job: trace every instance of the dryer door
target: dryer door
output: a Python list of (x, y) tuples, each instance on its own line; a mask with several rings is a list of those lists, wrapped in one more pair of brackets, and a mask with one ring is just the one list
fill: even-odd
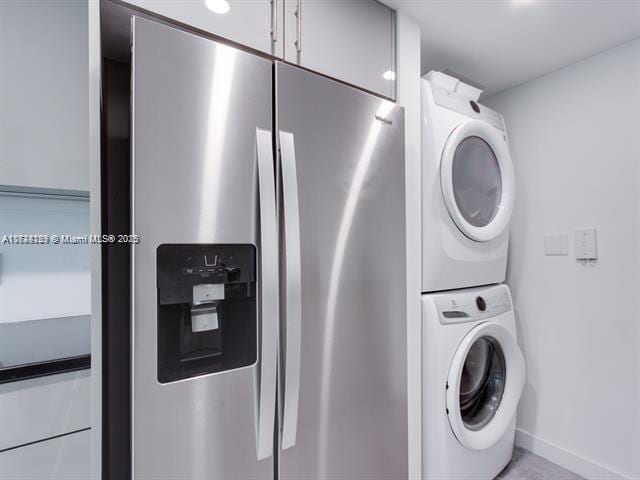
[(461, 342), (453, 358), (448, 377), (446, 392), (447, 413), (452, 430), (461, 444), (470, 449), (479, 450), (491, 447), (505, 434), (516, 414), (517, 405), (524, 386), (525, 372), (523, 356), (512, 334), (501, 325), (491, 322), (484, 322), (473, 328)]
[(459, 125), (451, 134), (444, 147), (441, 163), (441, 182), (444, 199), (450, 215), (460, 230), (471, 239), (480, 242), (490, 241), (497, 237), (508, 227), (512, 212), (515, 192), (513, 168), (505, 134), (484, 121), (472, 120)]

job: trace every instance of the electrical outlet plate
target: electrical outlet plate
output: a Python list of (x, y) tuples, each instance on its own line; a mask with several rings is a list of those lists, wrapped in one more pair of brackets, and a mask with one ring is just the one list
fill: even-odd
[(577, 260), (597, 260), (596, 232), (596, 228), (593, 229), (583, 229), (575, 231), (575, 255)]

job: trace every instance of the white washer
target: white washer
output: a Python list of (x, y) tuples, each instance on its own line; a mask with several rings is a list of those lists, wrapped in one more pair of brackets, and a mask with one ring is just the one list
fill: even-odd
[(498, 283), (505, 281), (507, 259), (508, 231), (515, 195), (515, 181), (504, 122), (500, 114), (476, 102), (481, 91), (439, 72), (429, 72), (422, 81), (422, 115), (423, 154), (422, 193), (423, 263), (422, 292), (429, 292)]
[(506, 284), (422, 295), (422, 347), (423, 389), (422, 459), (424, 480), (459, 479), (491, 480), (506, 466), (512, 456), (517, 406), (524, 386), (525, 368), (523, 357), (516, 341), (515, 321), (509, 289)]

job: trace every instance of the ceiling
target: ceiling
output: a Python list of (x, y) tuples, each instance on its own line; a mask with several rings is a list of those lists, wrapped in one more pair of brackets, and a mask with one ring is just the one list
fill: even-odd
[(422, 31), (422, 73), (432, 70), (450, 70), (485, 88), (484, 97), (520, 84), (640, 36), (640, 0), (380, 0), (385, 4), (412, 17), (420, 24)]

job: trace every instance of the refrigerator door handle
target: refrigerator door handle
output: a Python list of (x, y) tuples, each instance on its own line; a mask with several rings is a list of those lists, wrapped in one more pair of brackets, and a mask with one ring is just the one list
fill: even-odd
[(286, 342), (284, 385), (284, 407), (282, 433), (282, 450), (293, 447), (296, 442), (300, 385), (301, 329), (302, 314), (301, 299), (301, 276), (300, 225), (294, 137), (292, 133), (279, 131), (281, 155), (284, 215), (284, 236), (286, 248), (285, 263), (286, 282), (285, 286)]
[(260, 367), (258, 372), (257, 385), (259, 393), (257, 419), (257, 459), (261, 460), (270, 457), (273, 451), (274, 416), (276, 401), (278, 335), (279, 328), (278, 323), (278, 239), (276, 214), (275, 180), (271, 131), (256, 129), (256, 142), (260, 215), (260, 256), (261, 288), (259, 293), (261, 305), (261, 326)]

